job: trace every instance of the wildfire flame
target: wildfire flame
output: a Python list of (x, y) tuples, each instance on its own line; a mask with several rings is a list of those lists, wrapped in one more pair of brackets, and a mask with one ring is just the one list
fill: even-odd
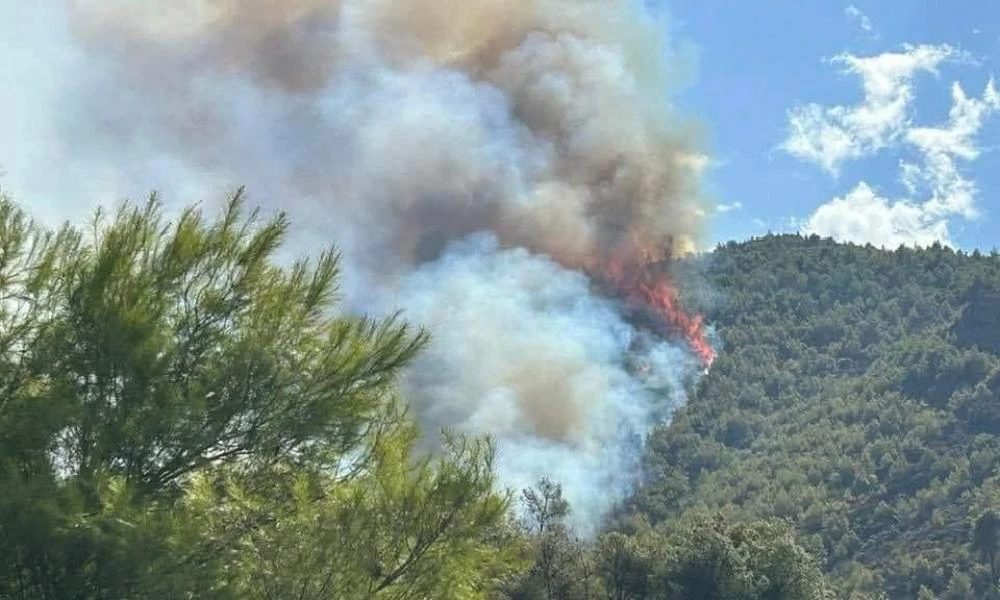
[(641, 311), (652, 320), (652, 325), (660, 335), (680, 335), (685, 339), (691, 350), (699, 359), (706, 370), (711, 366), (716, 356), (715, 350), (708, 341), (702, 315), (687, 313), (682, 306), (677, 291), (663, 270), (660, 262), (651, 259), (649, 253), (638, 253), (641, 258), (629, 257), (615, 257), (596, 269), (596, 277), (614, 287), (629, 309)]

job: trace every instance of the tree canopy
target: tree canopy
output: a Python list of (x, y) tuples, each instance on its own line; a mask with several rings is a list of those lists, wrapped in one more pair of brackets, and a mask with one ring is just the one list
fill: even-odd
[(998, 591), (989, 516), (1000, 507), (1000, 329), (990, 326), (1000, 314), (1000, 255), (979, 253), (966, 254), (941, 246), (890, 251), (784, 234), (723, 245), (710, 254), (675, 266), (689, 304), (701, 306), (715, 325), (723, 348), (718, 359), (670, 424), (653, 432), (645, 451), (646, 484), (634, 497), (633, 507), (655, 523), (676, 521), (693, 512), (718, 511), (737, 521), (778, 518), (794, 524), (798, 542), (819, 556), (840, 597), (941, 598), (985, 597)]
[(334, 597), (469, 598), (485, 596), (488, 581), (508, 567), (495, 530), (505, 522), (508, 501), (495, 484), (492, 446), (485, 440), (454, 438), (436, 459), (413, 453), (417, 433), (395, 398), (394, 380), (428, 337), (395, 318), (376, 320), (340, 315), (335, 309), (338, 256), (333, 250), (283, 266), (273, 259), (289, 228), (284, 215), (265, 220), (246, 208), (239, 192), (213, 221), (191, 208), (168, 224), (155, 197), (143, 205), (127, 204), (112, 215), (98, 215), (88, 229), (42, 229), (5, 197), (0, 206), (0, 490), (0, 598), (330, 598)]

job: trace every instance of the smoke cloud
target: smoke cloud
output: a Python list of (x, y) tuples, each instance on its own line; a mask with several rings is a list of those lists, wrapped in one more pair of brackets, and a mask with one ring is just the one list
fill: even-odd
[[(712, 359), (700, 321), (684, 314), (657, 260), (696, 247), (700, 226), (699, 170), (704, 161), (695, 144), (695, 129), (672, 111), (668, 98), (678, 72), (659, 22), (637, 2), (622, 0), (181, 0), (139, 3), (126, 0), (67, 0), (63, 14), (76, 56), (59, 92), (62, 102), (55, 126), (61, 143), (100, 165), (117, 193), (135, 194), (153, 183), (169, 196), (194, 189), (207, 199), (224, 187), (246, 183), (255, 202), (290, 211), (302, 246), (335, 241), (344, 251), (348, 307), (374, 314), (401, 308), (408, 319), (431, 328), (434, 341), (403, 382), (414, 411), (428, 432), (442, 427), (493, 435), (499, 443), (501, 474), (509, 486), (521, 487), (544, 475), (560, 480), (582, 527), (592, 526), (633, 478), (637, 449), (645, 432), (682, 400), (682, 379)], [(631, 316), (637, 306), (653, 317), (640, 327)]]
[(687, 359), (682, 349), (636, 330), (624, 320), (615, 302), (592, 294), (587, 277), (522, 248), (502, 249), (494, 234), (479, 234), (451, 245), (441, 258), (404, 277), (401, 294), (410, 317), (429, 325), (434, 341), (408, 379), (419, 416), (424, 423), (445, 424), (463, 431), (489, 432), (501, 442), (500, 469), (508, 485), (523, 489), (544, 475), (564, 484), (582, 531), (591, 531), (596, 519), (633, 483), (642, 435), (656, 419), (665, 417), (682, 399), (682, 367)]

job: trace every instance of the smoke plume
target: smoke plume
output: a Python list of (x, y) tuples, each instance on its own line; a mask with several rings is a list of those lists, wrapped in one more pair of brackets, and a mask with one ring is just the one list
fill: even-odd
[(692, 250), (699, 236), (699, 155), (691, 126), (673, 112), (668, 99), (677, 71), (659, 23), (641, 4), (626, 0), (338, 0), (67, 0), (68, 29), (87, 65), (66, 89), (73, 106), (58, 118), (64, 144), (117, 166), (125, 190), (137, 190), (156, 182), (168, 196), (182, 185), (209, 193), (224, 185), (247, 184), (255, 202), (290, 210), (301, 244), (335, 241), (344, 252), (348, 306), (372, 314), (402, 308), (407, 318), (432, 330), (432, 344), (403, 382), (415, 414), (429, 432), (443, 427), (493, 435), (499, 443), (501, 475), (509, 486), (524, 486), (543, 474), (562, 482), (580, 526), (592, 525), (634, 478), (637, 447), (646, 431), (682, 399), (682, 378), (712, 361), (700, 319), (684, 314), (663, 267), (665, 258)]

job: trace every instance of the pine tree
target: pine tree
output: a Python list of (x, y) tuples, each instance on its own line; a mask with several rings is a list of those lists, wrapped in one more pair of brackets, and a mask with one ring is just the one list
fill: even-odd
[(126, 204), (113, 215), (98, 214), (85, 232), (67, 226), (53, 233), (35, 224), (7, 198), (0, 199), (0, 490), (0, 598), (23, 598), (481, 597), (508, 565), (500, 542), (508, 498), (495, 492), (491, 446), (485, 441), (452, 438), (446, 452), (434, 461), (414, 453), (415, 430), (397, 406), (393, 381), (428, 338), (395, 317), (379, 320), (342, 316), (335, 306), (339, 260), (333, 248), (283, 267), (275, 258), (290, 225), (283, 214), (268, 220), (245, 210), (242, 191), (233, 196), (215, 221), (190, 208), (168, 224), (155, 197), (143, 205)]

